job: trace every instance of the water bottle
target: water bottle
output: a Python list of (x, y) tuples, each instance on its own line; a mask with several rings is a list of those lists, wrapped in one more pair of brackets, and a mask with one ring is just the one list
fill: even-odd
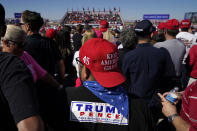
[(178, 96), (176, 94), (177, 91), (178, 93), (179, 88), (177, 87), (175, 87), (171, 90), (170, 91), (167, 95), (166, 98), (169, 102), (174, 103), (176, 100), (177, 102)]

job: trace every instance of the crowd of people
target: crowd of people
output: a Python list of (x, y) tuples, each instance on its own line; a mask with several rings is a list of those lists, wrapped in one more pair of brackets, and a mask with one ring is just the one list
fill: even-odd
[(120, 15), (120, 12), (116, 11), (111, 11), (112, 10), (108, 11), (71, 11), (67, 11), (64, 19), (64, 23), (71, 24), (90, 23), (88, 24), (99, 24), (100, 20), (106, 20), (111, 24), (123, 24), (123, 22)]
[[(99, 26), (95, 28), (87, 23), (84, 25), (78, 24), (75, 28), (65, 25), (57, 29), (50, 28), (45, 31), (40, 32), (43, 25), (43, 19), (38, 12), (26, 10), (22, 12), (22, 14), (19, 25), (6, 25), (5, 20), (5, 8), (0, 4), (0, 34), (1, 38), (0, 59), (0, 120), (1, 118), (0, 130), (5, 131), (62, 131), (66, 130), (101, 131), (111, 130), (116, 131), (179, 131), (197, 131), (197, 115), (196, 111), (197, 103), (197, 41), (197, 37), (193, 34), (190, 20), (185, 20), (179, 21), (175, 19), (171, 19), (164, 23), (161, 23), (156, 27), (148, 20), (137, 21), (134, 27), (125, 27), (121, 30), (115, 26), (111, 29), (108, 16), (99, 19)], [(177, 86), (179, 91), (175, 92), (177, 99), (174, 103), (167, 100), (166, 95)], [(86, 13), (75, 12), (68, 15), (71, 21), (83, 19), (81, 16), (86, 17)], [(89, 15), (94, 20), (98, 20), (93, 14)]]

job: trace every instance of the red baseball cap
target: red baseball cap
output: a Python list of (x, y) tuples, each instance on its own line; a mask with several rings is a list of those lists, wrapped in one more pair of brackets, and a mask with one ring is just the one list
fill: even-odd
[(165, 28), (165, 24), (166, 23), (162, 22), (158, 25), (158, 29), (163, 30)]
[(54, 37), (56, 34), (56, 30), (55, 30), (51, 28), (52, 29), (48, 29), (46, 32), (46, 37), (50, 38), (54, 38)]
[(102, 32), (106, 32), (108, 27), (109, 27), (109, 23), (105, 20), (101, 20), (103, 21), (100, 21), (100, 31)]
[(171, 30), (178, 30), (179, 28), (179, 21), (175, 19), (172, 19), (168, 20), (165, 24), (165, 28)]
[(191, 24), (191, 21), (187, 19), (188, 20), (182, 20), (180, 24), (180, 28), (190, 28)]
[(118, 67), (118, 50), (116, 46), (112, 43), (104, 39), (100, 38), (93, 38), (89, 40), (80, 48), (79, 54), (80, 60), (84, 65), (84, 66), (90, 70), (97, 82), (103, 86), (104, 87), (109, 88), (114, 87), (121, 84), (125, 81), (125, 78)]

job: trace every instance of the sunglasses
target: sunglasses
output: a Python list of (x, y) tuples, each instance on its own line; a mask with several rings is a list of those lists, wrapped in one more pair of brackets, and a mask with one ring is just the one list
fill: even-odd
[(20, 26), (25, 24), (26, 23), (22, 23), (20, 22), (19, 24)]
[(75, 58), (75, 59), (78, 65), (79, 64), (83, 65), (83, 63), (81, 62), (79, 57)]
[(24, 48), (25, 46), (25, 42), (20, 42), (20, 43), (15, 41), (9, 40), (8, 41), (10, 42), (17, 45), (19, 49), (20, 48)]

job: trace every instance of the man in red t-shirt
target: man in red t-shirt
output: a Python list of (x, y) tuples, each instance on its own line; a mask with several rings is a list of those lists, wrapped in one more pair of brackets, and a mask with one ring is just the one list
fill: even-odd
[(188, 58), (185, 60), (187, 60), (186, 63), (187, 67), (189, 67), (190, 77), (188, 84), (189, 85), (195, 81), (196, 81), (197, 77), (197, 60), (196, 62), (197, 58), (197, 51), (196, 53), (197, 49), (197, 45), (193, 45), (189, 52)]
[(170, 122), (173, 124), (177, 131), (197, 131), (197, 115), (196, 111), (197, 107), (197, 81), (196, 81), (191, 84), (191, 85), (187, 87), (185, 91), (181, 93), (179, 93), (179, 98), (182, 98), (182, 105), (180, 113), (180, 116), (177, 112), (177, 110), (175, 104), (172, 104), (165, 99), (165, 96), (166, 92), (164, 95), (158, 94), (160, 96), (161, 100), (163, 106), (162, 111), (165, 116), (168, 117), (169, 122)]

